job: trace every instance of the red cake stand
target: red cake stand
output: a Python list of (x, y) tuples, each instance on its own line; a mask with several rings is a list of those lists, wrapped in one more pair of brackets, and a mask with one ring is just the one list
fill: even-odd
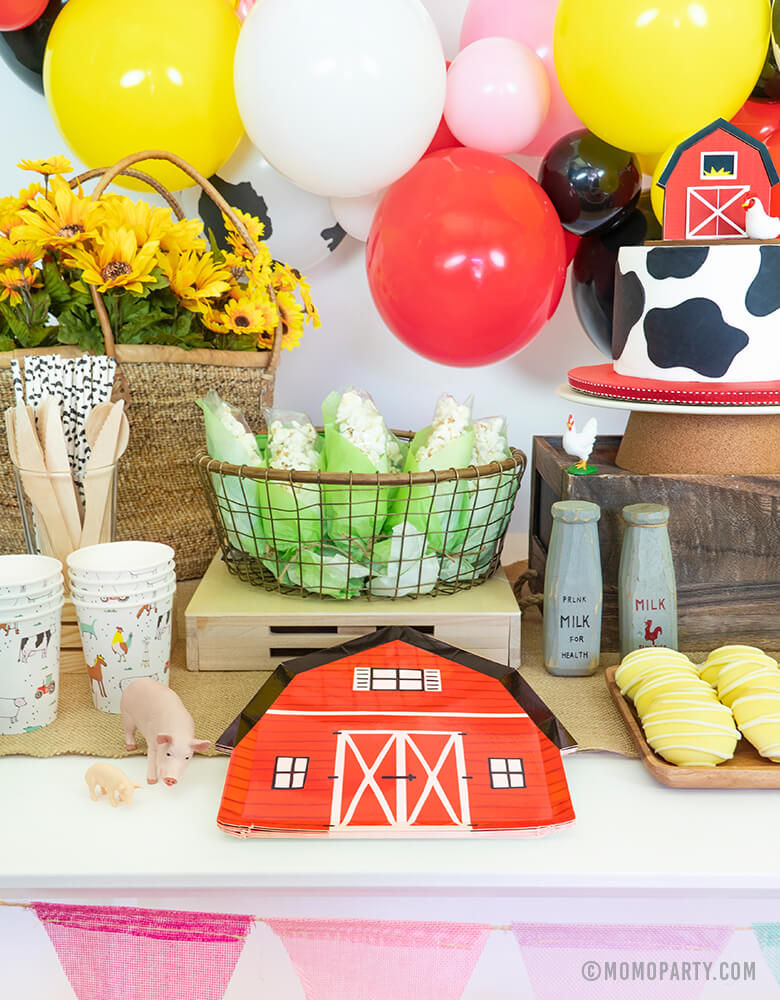
[(617, 375), (609, 364), (571, 369), (568, 384), (558, 387), (558, 394), (569, 402), (611, 409), (631, 410), (615, 462), (619, 467), (639, 474), (780, 476), (780, 382), (732, 385), (717, 383), (682, 383), (635, 379)]

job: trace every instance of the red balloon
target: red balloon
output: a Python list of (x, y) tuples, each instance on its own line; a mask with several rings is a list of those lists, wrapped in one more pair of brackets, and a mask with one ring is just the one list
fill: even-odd
[[(458, 141), (449, 128), (443, 115), (442, 115), (439, 126), (429, 146), (424, 155), (443, 149), (448, 148), (459, 147), (464, 145)], [(445, 63), (448, 71), (451, 63), (448, 59)]]
[[(760, 100), (748, 100), (731, 121), (752, 136), (764, 142), (776, 167), (780, 173), (780, 103)], [(780, 184), (773, 189), (771, 203), (768, 210), (774, 215), (780, 214)]]
[(495, 154), (462, 147), (436, 152), (424, 158), (389, 188), (374, 218), (367, 246), (367, 269), (372, 296), (387, 326), (408, 346), (430, 360), (454, 366), (475, 366), (503, 360), (524, 347), (542, 328), (559, 301), (567, 271), (563, 231), (554, 207), (536, 181), (518, 165)]
[(443, 149), (463, 146), (452, 133), (447, 124), (443, 116), (442, 117), (439, 126), (424, 156)]
[(566, 260), (567, 266), (571, 263), (576, 253), (578, 247), (581, 241), (582, 237), (576, 234), (564, 229), (564, 235), (566, 254)]
[(14, 31), (27, 27), (39, 18), (47, 6), (49, 0), (0, 0), (0, 31)]
[(747, 132), (752, 136), (766, 143), (771, 136), (780, 129), (780, 107), (778, 103), (754, 100), (748, 100), (732, 119), (733, 124)]

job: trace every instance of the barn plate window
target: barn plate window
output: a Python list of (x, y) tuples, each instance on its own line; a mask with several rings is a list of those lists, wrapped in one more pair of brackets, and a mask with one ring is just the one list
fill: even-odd
[(441, 692), (441, 674), (439, 670), (431, 669), (357, 667), (354, 672), (353, 691), (412, 691)]
[(273, 778), (272, 789), (299, 789), (304, 787), (309, 763), (309, 757), (286, 757), (280, 756), (276, 758)]
[(523, 762), (521, 758), (489, 758), (490, 779), (492, 788), (521, 788), (526, 786), (524, 773)]
[(738, 154), (734, 152), (702, 152), (701, 157), (701, 179), (716, 178), (735, 178), (737, 174), (737, 166)]

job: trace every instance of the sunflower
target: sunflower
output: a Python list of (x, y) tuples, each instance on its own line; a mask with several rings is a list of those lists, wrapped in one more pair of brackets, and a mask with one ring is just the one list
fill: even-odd
[(274, 261), (266, 244), (261, 242), (258, 246), (257, 252), (252, 259), (247, 261), (247, 267), (250, 278), (250, 281), (266, 287), (272, 283)]
[(23, 293), (34, 285), (38, 273), (32, 268), (25, 268), (21, 271), (17, 266), (0, 272), (0, 301), (8, 299), (12, 307), (21, 302)]
[(160, 249), (167, 253), (183, 253), (189, 251), (204, 251), (207, 245), (202, 235), (203, 223), (200, 219), (194, 220), (185, 219), (173, 222), (160, 239)]
[(26, 171), (33, 171), (41, 174), (46, 177), (68, 173), (73, 169), (71, 162), (65, 156), (57, 155), (45, 159), (35, 160), (21, 160), (17, 165), (18, 168)]
[(238, 334), (258, 334), (274, 328), (278, 320), (278, 315), (269, 296), (243, 296), (229, 301), (224, 310), (224, 326), (227, 331)]
[(152, 272), (157, 265), (157, 241), (151, 241), (141, 248), (137, 246), (135, 235), (131, 230), (121, 227), (113, 231), (107, 231), (91, 250), (73, 246), (69, 251), (69, 263), (83, 271), (82, 280), (88, 284), (97, 286), (101, 293), (113, 288), (123, 288), (139, 294), (143, 293), (143, 283), (155, 280)]
[(284, 331), (282, 339), (282, 347), (286, 349), (291, 350), (300, 343), (306, 317), (303, 308), (291, 291), (278, 291), (276, 295), (276, 302), (281, 320), (284, 326)]
[(134, 203), (128, 196), (116, 195), (108, 199), (104, 199), (105, 217), (105, 224), (112, 228), (123, 227), (134, 232), (138, 246), (141, 247), (149, 241), (154, 240), (161, 244), (164, 235), (173, 225), (173, 219), (169, 209), (150, 205), (142, 201)]
[(38, 244), (23, 242), (14, 242), (6, 238), (0, 238), (0, 270), (5, 270), (12, 267), (21, 268), (32, 268), (37, 263), (41, 256), (40, 249)]
[(248, 284), (249, 278), (251, 262), (232, 252), (225, 252), (222, 256), (222, 264), (231, 274), (235, 282), (244, 287)]
[(231, 273), (216, 261), (211, 252), (201, 254), (190, 251), (182, 254), (161, 255), (159, 263), (161, 268), (168, 279), (171, 289), (187, 309), (196, 310), (207, 305), (206, 300), (219, 297), (230, 290)]
[(311, 320), (315, 328), (321, 327), (321, 323), (318, 312), (311, 297), (311, 291), (308, 281), (301, 275), (298, 281), (298, 291), (303, 302), (303, 307), (307, 317), (307, 320)]
[(17, 226), (21, 223), (20, 211), (27, 206), (44, 191), (43, 185), (35, 182), (26, 189), (22, 189), (17, 197), (10, 196), (0, 199), (0, 233), (7, 235)]
[[(257, 218), (234, 207), (233, 212), (243, 224), (255, 246), (259, 249), (262, 243), (265, 230), (264, 224)], [(229, 218), (223, 214), (227, 242), (240, 257), (247, 259), (253, 256), (253, 249), (247, 246), (245, 241)]]
[(219, 334), (223, 334), (227, 332), (225, 321), (224, 313), (207, 303), (203, 307), (199, 312), (201, 322), (210, 330)]
[(104, 214), (104, 207), (87, 196), (83, 198), (75, 194), (61, 177), (54, 177), (47, 199), (38, 199), (32, 206), (21, 211), (20, 215), (22, 223), (16, 227), (15, 238), (30, 241), (41, 246), (62, 247), (74, 246), (97, 235), (97, 228)]

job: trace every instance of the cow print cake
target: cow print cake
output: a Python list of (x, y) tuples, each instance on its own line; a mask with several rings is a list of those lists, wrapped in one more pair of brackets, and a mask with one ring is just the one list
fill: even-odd
[(628, 246), (620, 248), (616, 273), (612, 347), (615, 372), (624, 376), (678, 382), (762, 382), (780, 380), (780, 243), (763, 245), (735, 242), (711, 245)]

